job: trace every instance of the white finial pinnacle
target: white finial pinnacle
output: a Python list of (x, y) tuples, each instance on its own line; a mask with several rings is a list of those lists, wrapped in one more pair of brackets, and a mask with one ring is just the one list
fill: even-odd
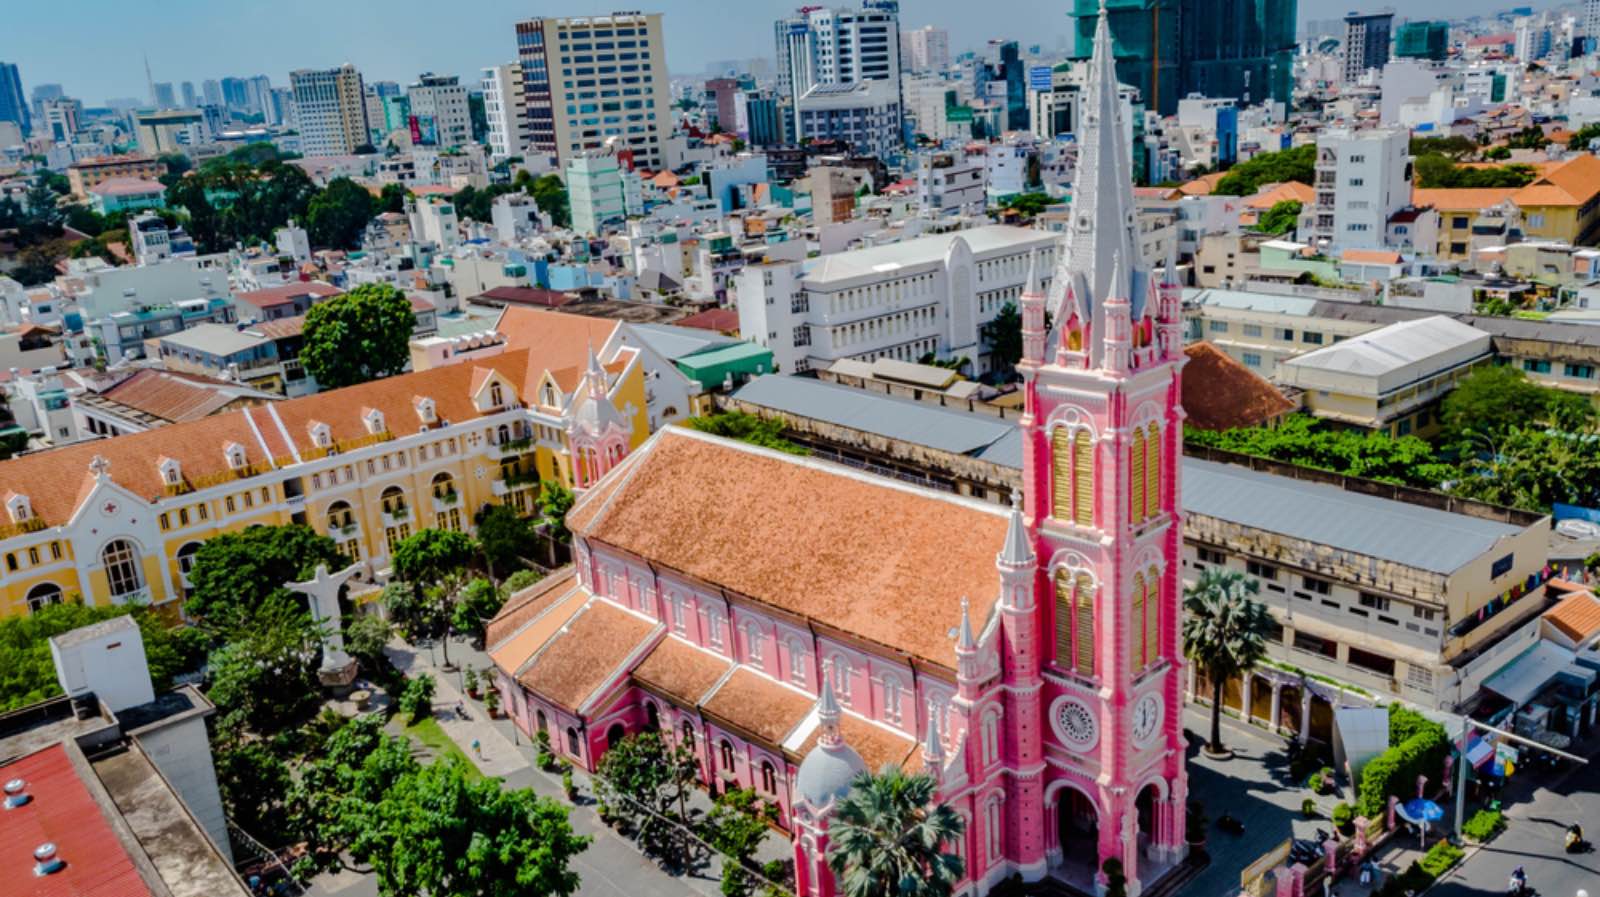
[(1014, 487), (1010, 492), (1010, 504), (1013, 509), (1021, 510), (1023, 506), (1023, 497), (1021, 491)]
[(99, 481), (108, 478), (111, 462), (102, 455), (97, 454), (93, 456), (88, 468)]
[(822, 688), (818, 703), (818, 716), (820, 728), (818, 744), (825, 747), (833, 747), (843, 743), (839, 728), (839, 721), (841, 712), (832, 687), (832, 670), (825, 670), (822, 679)]
[(1028, 266), (1023, 295), (1028, 296), (1035, 296), (1040, 294), (1040, 289), (1038, 271), (1038, 250), (1030, 250)]
[(929, 768), (937, 775), (943, 765), (944, 750), (938, 727), (937, 717), (930, 712), (923, 748), (924, 758)]
[(961, 609), (962, 617), (958, 639), (958, 651), (968, 652), (975, 650), (977, 646), (972, 627), (969, 610), (969, 599), (964, 596), (961, 600)]

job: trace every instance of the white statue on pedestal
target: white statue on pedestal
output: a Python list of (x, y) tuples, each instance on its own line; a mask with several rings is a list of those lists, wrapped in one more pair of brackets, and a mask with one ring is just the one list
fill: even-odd
[(356, 662), (345, 652), (338, 595), (342, 586), (362, 568), (359, 563), (331, 575), (324, 564), (318, 564), (313, 577), (307, 581), (286, 583), (285, 588), (308, 596), (312, 616), (322, 629), (323, 657), (318, 676), (327, 684), (347, 685), (354, 677)]

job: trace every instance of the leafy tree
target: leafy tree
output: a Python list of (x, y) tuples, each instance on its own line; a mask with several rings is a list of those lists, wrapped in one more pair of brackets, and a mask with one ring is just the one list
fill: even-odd
[(197, 551), (189, 577), (193, 588), (185, 609), (213, 634), (245, 626), (270, 598), (279, 598), (304, 606), (304, 599), (284, 588), (284, 583), (309, 579), (319, 563), (334, 571), (346, 565), (332, 540), (301, 524), (280, 526), (259, 526), (211, 537)]
[(392, 624), (377, 614), (367, 613), (357, 613), (347, 619), (344, 636), (346, 650), (361, 662), (364, 667), (371, 669), (383, 662), (383, 650), (393, 636), (394, 628)]
[(1483, 155), (1486, 160), (1497, 161), (1502, 161), (1510, 159), (1512, 154), (1510, 148), (1502, 145), (1490, 147), (1484, 151)]
[(948, 897), (965, 872), (962, 857), (945, 851), (945, 845), (958, 839), (965, 830), (965, 822), (948, 804), (935, 804), (936, 784), (925, 774), (909, 775), (892, 763), (875, 776), (867, 771), (857, 776), (846, 796), (837, 803), (826, 857), (845, 897)]
[(1259, 581), (1238, 571), (1208, 567), (1202, 570), (1194, 586), (1185, 590), (1182, 632), (1185, 653), (1207, 676), (1212, 686), (1212, 714), (1209, 750), (1214, 754), (1224, 753), (1220, 723), (1224, 682), (1250, 669), (1266, 655), (1267, 638), (1276, 626), (1265, 606), (1251, 596), (1259, 594)]
[(1465, 159), (1476, 153), (1479, 147), (1470, 139), (1461, 135), (1452, 135), (1445, 137), (1419, 137), (1415, 136), (1411, 138), (1409, 151), (1411, 155), (1418, 156), (1430, 153), (1444, 155), (1456, 159)]
[(16, 431), (0, 435), (0, 460), (8, 459), (27, 448), (29, 436), (26, 431), (19, 428)]
[(490, 505), (477, 517), (477, 537), (492, 579), (498, 571), (504, 572), (522, 566), (522, 556), (534, 538), (532, 524), (517, 513), (513, 508), (503, 505)]
[(1458, 165), (1446, 156), (1435, 154), (1425, 154), (1415, 158), (1414, 167), (1416, 186), (1424, 188), (1512, 188), (1524, 186), (1537, 178), (1537, 172), (1532, 166), (1516, 163), (1493, 167), (1466, 167)]
[(1262, 185), (1292, 181), (1309, 185), (1314, 182), (1316, 145), (1308, 144), (1276, 152), (1262, 153), (1232, 167), (1216, 186), (1213, 192), (1222, 195), (1246, 196), (1256, 194)]
[(1595, 508), (1600, 505), (1600, 436), (1514, 427), (1496, 439), (1488, 440), (1484, 452), (1467, 457), (1462, 464), (1460, 478), (1451, 485), (1451, 492), (1462, 497), (1540, 512), (1548, 512), (1554, 502)]
[(785, 439), (782, 435), (786, 422), (781, 418), (766, 419), (740, 411), (725, 411), (702, 417), (688, 418), (687, 425), (694, 429), (797, 455), (809, 455), (811, 450)]
[(344, 867), (343, 857), (364, 829), (369, 812), (402, 777), (415, 774), (419, 767), (407, 738), (385, 735), (383, 715), (370, 715), (353, 718), (329, 736), (316, 757), (302, 766), (291, 785), (283, 791), (286, 807), (299, 836), (307, 844), (308, 856), (296, 866), (295, 873), (307, 877), (319, 871)]
[(999, 208), (1006, 210), (1014, 210), (1026, 218), (1035, 218), (1056, 201), (1046, 193), (1038, 192), (1007, 195), (999, 200)]
[(548, 480), (542, 483), (538, 499), (541, 518), (552, 538), (561, 543), (571, 543), (571, 534), (565, 524), (565, 518), (575, 501), (575, 495), (558, 481)]
[(399, 213), (404, 211), (404, 202), (409, 192), (404, 185), (396, 183), (386, 185), (381, 189), (375, 214), (384, 213)]
[(1514, 149), (1520, 148), (1537, 150), (1542, 149), (1551, 142), (1539, 125), (1535, 124), (1530, 124), (1512, 134), (1507, 140), (1507, 146)]
[(1476, 369), (1442, 400), (1439, 417), (1443, 427), (1441, 443), (1458, 446), (1465, 454), (1477, 451), (1482, 446), (1460, 445), (1476, 436), (1498, 439), (1514, 428), (1542, 425), (1573, 431), (1588, 429), (1594, 422), (1594, 407), (1582, 396), (1539, 385), (1529, 380), (1523, 372), (1508, 366), (1484, 366)]
[(1328, 427), (1321, 421), (1308, 415), (1296, 414), (1285, 418), (1276, 428), (1242, 428), (1223, 431), (1206, 431), (1186, 427), (1185, 440), (1187, 444), (1272, 459), (1300, 466), (1420, 488), (1435, 489), (1455, 476), (1454, 468), (1438, 459), (1432, 446), (1416, 436), (1397, 437)]
[(418, 720), (431, 715), (432, 703), (436, 689), (436, 682), (430, 674), (423, 674), (408, 680), (398, 702), (399, 710), (406, 715), (414, 725)]
[(486, 223), (491, 223), (493, 203), (499, 196), (517, 191), (516, 186), (500, 184), (489, 186), (481, 190), (468, 186), (454, 194), (452, 199), (459, 217)]
[(1287, 234), (1296, 227), (1302, 208), (1302, 203), (1297, 200), (1283, 200), (1276, 203), (1258, 218), (1256, 229), (1267, 234), (1280, 235)]
[(591, 841), (572, 830), (567, 808), (528, 789), (504, 790), (500, 781), (472, 775), (463, 761), (453, 757), (400, 777), (363, 816), (365, 827), (350, 847), (351, 855), (374, 868), (381, 896), (426, 894), (433, 897), (566, 897), (578, 890), (579, 876), (569, 868), (571, 862)]
[(322, 634), (302, 602), (274, 590), (244, 614), (234, 616), (225, 640), (209, 657), (211, 684), (207, 697), (219, 708), (226, 726), (246, 728), (259, 733), (274, 733), (312, 716), (320, 702), (320, 689), (315, 673)]
[(989, 350), (993, 368), (1009, 371), (1013, 370), (1022, 357), (1023, 348), (1022, 333), (1022, 320), (1016, 303), (1007, 300), (996, 314), (995, 318), (980, 327), (980, 335)]
[(308, 237), (316, 245), (348, 250), (359, 248), (362, 234), (376, 212), (374, 199), (367, 189), (342, 176), (330, 182), (327, 187), (310, 200), (306, 218)]
[(688, 820), (688, 800), (697, 780), (698, 764), (692, 751), (682, 744), (669, 745), (658, 732), (643, 732), (628, 736), (608, 748), (601, 758), (594, 784), (603, 815), (623, 822), (633, 832), (642, 849), (655, 856), (670, 856), (675, 850), (685, 857), (688, 850), (674, 829), (661, 819), (674, 819), (682, 823)]
[(68, 254), (68, 250), (64, 241), (52, 241), (39, 246), (34, 246), (25, 250), (20, 257), (20, 264), (7, 273), (22, 286), (35, 286), (51, 283), (59, 273), (56, 268), (57, 261)]
[(409, 360), (409, 344), (415, 325), (410, 305), (404, 294), (390, 284), (365, 284), (312, 306), (305, 316), (304, 341), (301, 357), (306, 368), (324, 389), (334, 389), (357, 384), (401, 372)]
[(270, 743), (264, 740), (221, 737), (217, 741), (214, 751), (216, 777), (224, 810), (229, 821), (253, 837), (271, 844), (283, 844), (294, 840), (295, 829), (283, 802), (284, 795), (290, 792), (293, 778), (285, 761), (277, 755)]
[(454, 530), (429, 528), (421, 530), (399, 542), (393, 552), (394, 573), (399, 579), (411, 583), (418, 588), (437, 582), (447, 575), (459, 572), (471, 564), (479, 549), (471, 536)]
[(1568, 141), (1568, 148), (1579, 150), (1586, 150), (1594, 140), (1600, 139), (1600, 121), (1587, 123), (1571, 135)]
[(499, 611), (505, 600), (503, 593), (488, 580), (482, 577), (471, 579), (461, 593), (460, 598), (453, 611), (452, 625), (455, 630), (480, 641), (483, 637), (485, 624)]
[(552, 222), (559, 227), (568, 227), (571, 222), (570, 205), (568, 192), (558, 175), (548, 174), (533, 180), (527, 190), (534, 198), (540, 210), (551, 217)]
[(721, 889), (722, 897), (748, 897), (754, 889), (755, 880), (750, 873), (750, 866), (769, 828), (777, 819), (776, 807), (759, 801), (753, 789), (732, 789), (718, 797), (705, 825), (706, 839), (723, 857)]
[(124, 615), (131, 615), (139, 627), (153, 684), (158, 692), (170, 688), (174, 675), (197, 668), (204, 655), (204, 649), (191, 630), (171, 628), (153, 609), (139, 606), (107, 606), (91, 607), (75, 601), (46, 606), (31, 614), (0, 618), (0, 712), (11, 711), (61, 694), (48, 641), (50, 637)]
[(544, 574), (538, 570), (518, 570), (506, 578), (501, 584), (501, 591), (507, 598), (539, 582), (544, 578)]

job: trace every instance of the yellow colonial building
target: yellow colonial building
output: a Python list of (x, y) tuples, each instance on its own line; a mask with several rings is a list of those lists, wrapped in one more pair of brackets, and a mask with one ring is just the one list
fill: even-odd
[(0, 616), (24, 613), (77, 595), (90, 604), (150, 603), (177, 615), (195, 552), (211, 536), (256, 525), (303, 523), (333, 538), (371, 580), (385, 577), (394, 544), (423, 527), (472, 530), (475, 513), (494, 503), (532, 513), (541, 479), (582, 489), (649, 436), (647, 352), (626, 343), (618, 322), (542, 311), (503, 316), (497, 339), (482, 340), (465, 351), (435, 358), (437, 366), (349, 388), (239, 410), (161, 429), (76, 444), (0, 462)]

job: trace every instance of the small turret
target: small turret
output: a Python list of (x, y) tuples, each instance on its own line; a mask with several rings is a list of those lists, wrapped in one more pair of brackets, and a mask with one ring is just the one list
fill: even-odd
[(935, 783), (942, 783), (946, 757), (939, 731), (937, 717), (930, 713), (928, 717), (928, 724), (924, 741), (922, 746), (924, 766), (928, 774), (934, 779)]
[(979, 666), (979, 646), (971, 623), (969, 601), (964, 596), (961, 601), (961, 619), (956, 646), (958, 683), (964, 686), (977, 683), (981, 677)]
[(1119, 252), (1114, 258), (1110, 282), (1112, 291), (1103, 304), (1105, 325), (1104, 352), (1103, 368), (1114, 373), (1126, 373), (1132, 368), (1132, 323), (1122, 257)]
[(1022, 320), (1023, 351), (1022, 362), (1033, 364), (1043, 363), (1046, 340), (1045, 315), (1046, 296), (1040, 285), (1038, 270), (1038, 254), (1036, 250), (1030, 253), (1026, 283), (1020, 298), (1020, 308)]

